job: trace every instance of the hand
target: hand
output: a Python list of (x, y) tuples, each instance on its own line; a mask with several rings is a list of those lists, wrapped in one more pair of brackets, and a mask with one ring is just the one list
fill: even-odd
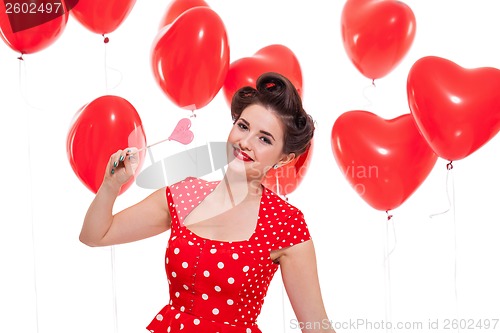
[(129, 147), (124, 150), (119, 150), (111, 156), (107, 165), (104, 177), (103, 185), (105, 183), (111, 185), (119, 190), (121, 186), (128, 182), (130, 178), (134, 176), (136, 170), (139, 164), (139, 156), (137, 148), (133, 147)]

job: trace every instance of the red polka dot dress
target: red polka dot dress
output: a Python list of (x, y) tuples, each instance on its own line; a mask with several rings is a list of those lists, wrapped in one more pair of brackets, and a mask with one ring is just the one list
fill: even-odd
[(167, 278), (169, 286), (170, 301), (156, 316), (146, 328), (152, 333), (261, 333), (256, 321), (272, 278), (280, 265), (271, 262), (270, 252), (309, 240), (310, 236), (302, 212), (266, 188), (263, 190), (256, 227), (249, 239), (242, 241), (218, 241), (197, 236), (183, 225), (183, 220), (208, 194), (212, 192), (219, 182), (210, 182), (197, 178), (189, 178), (166, 188), (166, 195), (171, 216), (171, 232), (165, 258)]

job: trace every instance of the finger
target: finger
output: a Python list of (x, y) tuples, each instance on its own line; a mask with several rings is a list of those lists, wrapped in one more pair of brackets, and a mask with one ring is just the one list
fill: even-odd
[(121, 161), (123, 161), (123, 150), (118, 150), (118, 151), (111, 155), (108, 165), (107, 171), (111, 174), (114, 174), (119, 167)]
[(136, 170), (139, 163), (139, 157), (137, 151), (137, 149), (133, 150), (134, 149), (127, 149), (127, 155), (124, 161), (124, 165), (126, 173), (129, 175), (134, 175)]

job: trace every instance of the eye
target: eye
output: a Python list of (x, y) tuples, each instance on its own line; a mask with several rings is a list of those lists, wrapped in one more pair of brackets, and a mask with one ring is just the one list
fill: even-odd
[(271, 140), (268, 138), (268, 137), (264, 136), (260, 138), (260, 140), (267, 144), (272, 144)]
[(246, 130), (248, 129), (247, 125), (242, 122), (238, 122), (237, 125), (240, 129)]

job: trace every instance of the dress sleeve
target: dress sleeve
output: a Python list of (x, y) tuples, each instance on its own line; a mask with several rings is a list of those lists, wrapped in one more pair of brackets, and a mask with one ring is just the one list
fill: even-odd
[(281, 249), (301, 243), (311, 239), (311, 237), (307, 225), (305, 221), (304, 214), (297, 208), (294, 213), (283, 223), (283, 227), (280, 231), (281, 235), (277, 240), (277, 249)]

